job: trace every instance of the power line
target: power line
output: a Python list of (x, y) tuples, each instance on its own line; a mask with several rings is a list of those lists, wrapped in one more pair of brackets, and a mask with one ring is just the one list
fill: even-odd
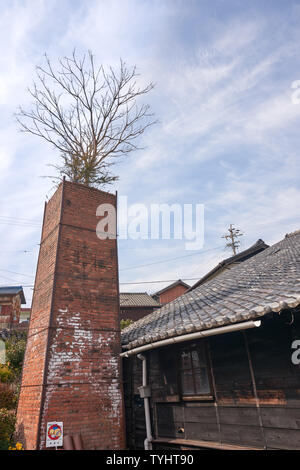
[[(135, 285), (144, 284), (163, 283), (169, 283), (178, 281), (178, 279), (172, 279), (170, 280), (159, 280), (147, 281), (129, 282), (121, 282), (118, 284), (123, 285)], [(199, 280), (199, 277), (195, 278), (184, 278), (180, 279), (183, 281), (194, 280)]]
[[(159, 283), (174, 282), (178, 280), (179, 279), (173, 279), (169, 280), (157, 280), (132, 282), (121, 282), (118, 284), (122, 285), (126, 285), (145, 284)], [(181, 280), (185, 281), (190, 280), (199, 280), (199, 277), (195, 277), (197, 278), (182, 278)], [(27, 288), (32, 288), (35, 286), (32, 284), (30, 285), (22, 285), (22, 287)], [(21, 284), (16, 284), (10, 287), (18, 286)], [(5, 287), (7, 285), (1, 285), (1, 287)]]
[(26, 250), (10, 250), (2, 251), (1, 249), (0, 253), (23, 253), (28, 254), (26, 253), (31, 253), (34, 251), (30, 250), (28, 250), (24, 249)]
[[(165, 259), (158, 261), (150, 263), (139, 265), (134, 266), (122, 269), (120, 271), (135, 269), (152, 265), (160, 264), (179, 259), (181, 259), (193, 256), (200, 254), (218, 250), (224, 246), (220, 246), (214, 248), (198, 251), (200, 252), (194, 252), (190, 254), (172, 258)], [(150, 281), (128, 282), (121, 282), (120, 285), (139, 284), (158, 283), (171, 282), (175, 282), (177, 279), (173, 280), (158, 280)], [(2, 271), (23, 276), (27, 277), (34, 278), (34, 275), (30, 275), (3, 269), (0, 269)], [(198, 280), (198, 278), (186, 278), (186, 280)], [(23, 287), (34, 287), (34, 285), (23, 285)], [(10, 279), (12, 278), (6, 278), (15, 282), (20, 282)], [(21, 285), (19, 283), (15, 285)], [(1, 276), (0, 277), (5, 278)]]
[[(212, 251), (216, 251), (222, 248), (223, 248), (223, 246), (219, 246), (217, 247), (212, 248), (205, 250), (203, 250), (191, 253), (190, 254), (172, 258), (163, 259), (155, 262), (138, 265), (133, 266), (125, 268), (119, 270), (120, 272), (122, 271), (140, 268), (158, 264), (166, 263), (167, 262), (185, 258)], [(19, 275), (33, 278), (35, 276), (22, 273), (7, 270), (3, 269), (0, 269), (0, 271), (2, 271), (10, 273)], [(69, 261), (73, 260), (70, 258), (68, 258)]]
[(39, 222), (33, 219), (23, 218), (21, 218), (13, 216), (6, 216), (0, 215), (0, 220), (6, 222), (12, 222), (29, 224), (40, 225), (41, 222)]
[[(121, 282), (118, 284), (123, 285), (134, 285), (147, 284), (162, 283), (166, 283), (178, 281), (178, 279), (171, 279), (167, 280), (158, 280), (131, 282)], [(199, 280), (199, 277), (195, 277), (197, 278), (184, 278), (180, 279), (183, 281), (194, 280)], [(33, 283), (32, 285), (22, 285), (23, 288), (32, 288), (34, 287)], [(17, 284), (13, 286), (10, 287), (15, 287), (20, 285), (21, 284)], [(7, 285), (1, 285), (0, 287), (4, 287)]]
[(37, 246), (38, 248), (40, 244), (38, 242), (34, 244), (32, 248), (28, 249), (27, 248), (23, 249), (15, 250), (0, 250), (0, 253), (23, 253), (28, 254), (26, 253), (31, 253), (35, 250), (37, 250)]
[(10, 221), (4, 221), (0, 219), (0, 224), (3, 225), (10, 225), (18, 227), (28, 227), (41, 228), (42, 225), (40, 224), (34, 224), (22, 223)]
[(15, 282), (17, 281), (14, 279), (8, 278), (10, 277), (2, 276), (0, 274), (0, 278), (3, 279), (4, 279)]
[(7, 216), (0, 215), (0, 225), (9, 225), (17, 227), (28, 227), (41, 228), (42, 224), (43, 223), (36, 222), (31, 219), (22, 218)]
[(152, 265), (164, 263), (166, 262), (184, 258), (192, 256), (196, 256), (194, 255), (199, 254), (205, 253), (211, 251), (215, 251), (221, 249), (219, 248), (223, 248), (223, 246), (219, 246), (217, 247), (205, 250), (194, 252), (188, 255), (179, 256), (179, 257), (165, 259), (155, 262), (139, 265), (137, 265), (125, 268), (120, 269), (120, 273), (122, 271), (128, 270), (135, 269)]
[(22, 218), (13, 216), (0, 215), (0, 219), (2, 218), (6, 219), (10, 219), (24, 221), (31, 222), (32, 224), (33, 220), (33, 219), (26, 218)]
[(27, 277), (31, 277), (31, 278), (35, 276), (31, 275), (30, 275), (22, 273), (11, 271), (4, 269), (0, 269), (0, 271), (2, 271), (10, 273), (19, 275)]
[[(33, 283), (32, 285), (25, 285), (21, 283), (16, 283), (18, 284), (13, 284), (8, 287), (17, 287), (22, 286), (24, 288), (32, 288), (34, 287)], [(7, 287), (7, 284), (1, 284), (0, 287)]]

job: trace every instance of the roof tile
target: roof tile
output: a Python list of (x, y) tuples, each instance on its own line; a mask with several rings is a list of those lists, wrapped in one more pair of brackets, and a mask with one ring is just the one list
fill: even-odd
[(148, 293), (120, 293), (120, 307), (159, 307), (160, 305), (157, 301), (152, 298)]
[(286, 236), (283, 240), (259, 253), (234, 267), (234, 269), (224, 271), (216, 277), (199, 286), (131, 325), (122, 331), (122, 344), (131, 350), (136, 344), (142, 345), (152, 341), (157, 341), (163, 337), (174, 337), (184, 332), (205, 330), (217, 326), (221, 326), (246, 320), (254, 319), (273, 311), (277, 312), (285, 308), (296, 308), (300, 303), (300, 230)]

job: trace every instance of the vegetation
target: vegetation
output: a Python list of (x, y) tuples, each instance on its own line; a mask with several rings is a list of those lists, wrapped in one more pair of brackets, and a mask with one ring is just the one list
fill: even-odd
[(130, 153), (139, 148), (136, 142), (139, 136), (154, 123), (148, 105), (140, 103), (140, 98), (154, 88), (152, 83), (140, 87), (137, 82), (138, 75), (135, 67), (130, 68), (121, 60), (119, 66), (114, 68), (96, 67), (92, 53), (79, 58), (74, 51), (72, 56), (61, 59), (57, 70), (45, 54), (45, 67), (37, 67), (37, 78), (29, 92), (33, 100), (31, 109), (25, 111), (21, 106), (16, 116), (21, 130), (38, 136), (45, 140), (58, 150), (61, 158), (59, 165), (52, 165), (57, 171), (59, 180), (65, 177), (71, 181), (91, 186), (102, 186), (118, 179), (111, 171), (111, 166), (121, 157)]
[(133, 323), (133, 320), (129, 319), (122, 319), (120, 323), (121, 327), (121, 331), (122, 330)]
[(10, 410), (3, 408), (1, 409), (0, 410), (0, 450), (8, 450), (12, 442), (15, 425), (16, 418), (14, 410)]
[(8, 450), (24, 450), (22, 443), (18, 442), (17, 442), (15, 446), (9, 446)]
[(15, 444), (13, 437), (15, 427), (17, 400), (18, 402), (18, 392), (20, 383), (23, 360), (25, 351), (26, 339), (19, 339), (14, 337), (6, 341), (6, 364), (0, 364), (0, 450), (5, 450), (9, 449), (14, 450), (22, 450), (22, 444), (19, 443)]
[(0, 409), (4, 408), (7, 409), (12, 410), (10, 409), (15, 409), (17, 401), (17, 397), (15, 391), (12, 386), (6, 383), (0, 383)]
[(6, 341), (6, 357), (7, 365), (14, 375), (16, 379), (20, 378), (26, 346), (26, 339), (12, 338)]
[(15, 376), (13, 371), (10, 369), (8, 365), (4, 364), (0, 364), (0, 384), (9, 383), (13, 382)]

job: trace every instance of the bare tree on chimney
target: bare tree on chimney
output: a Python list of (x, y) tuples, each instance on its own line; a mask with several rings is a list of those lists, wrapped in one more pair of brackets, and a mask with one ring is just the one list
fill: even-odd
[(22, 131), (39, 136), (54, 146), (60, 153), (60, 163), (54, 166), (58, 172), (59, 181), (65, 176), (68, 180), (90, 186), (101, 186), (119, 179), (112, 173), (111, 168), (120, 158), (138, 149), (137, 140), (149, 126), (155, 123), (149, 105), (141, 103), (141, 98), (153, 89), (153, 82), (141, 87), (137, 83), (138, 75), (136, 67), (130, 68), (121, 59), (118, 68), (100, 66), (96, 68), (93, 53), (89, 53), (79, 58), (74, 50), (72, 57), (60, 59), (57, 71), (45, 54), (45, 67), (37, 66), (37, 78), (29, 92), (33, 100), (31, 109), (27, 110), (20, 107), (16, 115)]

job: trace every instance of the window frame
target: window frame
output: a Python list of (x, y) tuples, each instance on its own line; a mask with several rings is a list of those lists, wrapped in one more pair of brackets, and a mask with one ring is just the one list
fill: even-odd
[[(166, 381), (167, 377), (166, 370), (166, 366), (164, 348), (161, 349), (158, 356), (160, 363), (162, 378), (166, 392), (165, 399), (156, 399), (155, 402), (177, 402), (210, 401), (214, 401), (215, 397), (212, 377), (211, 362), (207, 339), (201, 339), (201, 346), (199, 342), (193, 342), (190, 344), (180, 344), (169, 346), (172, 350), (172, 365), (175, 369), (174, 374), (175, 379), (174, 382), (170, 382)], [(181, 365), (181, 355), (184, 350), (198, 350), (203, 347), (205, 365), (210, 392), (206, 394), (195, 394), (185, 395), (183, 392), (181, 374), (182, 370)], [(168, 387), (174, 387), (175, 385), (177, 393), (171, 394), (167, 393)], [(194, 375), (193, 377), (194, 383), (195, 383)]]
[[(207, 344), (207, 340), (201, 340), (201, 345), (197, 342), (180, 347), (178, 351), (178, 388), (181, 400), (184, 401), (210, 401), (214, 400), (213, 386), (212, 382), (211, 371), (211, 363)], [(188, 351), (192, 354), (192, 351), (197, 351), (198, 355), (201, 347), (203, 348), (203, 360), (205, 363), (205, 367), (208, 381), (209, 389), (209, 393), (202, 393), (186, 394), (183, 392), (182, 379), (182, 371), (184, 370), (181, 366), (181, 356), (184, 351)], [(191, 368), (185, 370), (191, 370), (195, 389), (196, 391), (196, 386), (193, 362), (191, 358)]]

